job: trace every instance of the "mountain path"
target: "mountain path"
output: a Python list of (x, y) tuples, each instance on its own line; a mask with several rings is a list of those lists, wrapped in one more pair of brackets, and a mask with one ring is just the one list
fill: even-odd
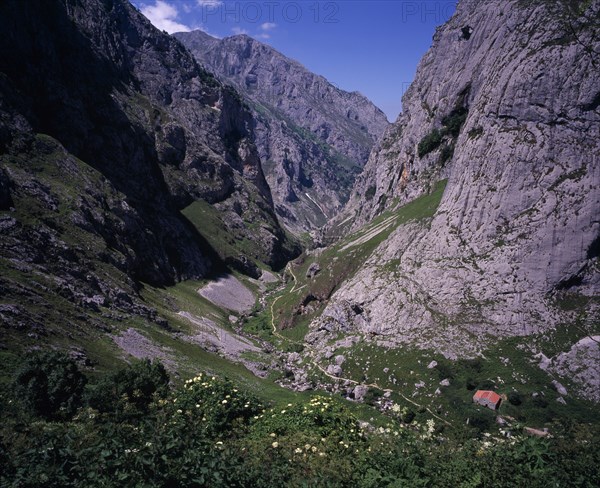
[[(431, 411), (429, 407), (424, 406), (407, 397), (400, 391), (382, 387), (376, 383), (362, 383), (354, 379), (336, 376), (326, 371), (313, 357), (313, 348), (307, 347), (309, 354), (310, 363), (319, 370), (326, 376), (337, 381), (347, 382), (353, 384), (376, 388), (384, 392), (395, 393), (408, 402), (419, 408), (424, 408), (433, 417), (449, 426), (453, 425), (450, 422)], [(278, 300), (285, 295), (282, 294), (275, 298), (270, 307), (271, 315), (271, 323), (273, 335), (283, 340), (306, 347), (305, 342), (296, 341), (288, 338), (280, 334), (276, 329), (274, 307)], [(289, 293), (292, 293), (297, 290), (298, 281), (296, 276), (293, 271), (292, 267), (289, 262), (284, 271), (289, 271), (295, 283)]]

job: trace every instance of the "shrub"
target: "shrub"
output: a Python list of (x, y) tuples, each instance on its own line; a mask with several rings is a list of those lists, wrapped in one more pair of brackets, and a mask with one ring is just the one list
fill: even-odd
[(14, 383), (14, 388), (16, 395), (30, 413), (49, 419), (58, 418), (67, 418), (73, 415), (81, 405), (83, 392), (87, 379), (79, 370), (75, 361), (63, 353), (59, 352), (46, 352), (36, 354), (29, 358), (17, 374)]
[(545, 408), (549, 405), (547, 401), (542, 395), (539, 394), (533, 397), (533, 405), (540, 408)]
[(478, 138), (479, 137), (483, 134), (484, 130), (483, 127), (479, 126), (478, 127), (471, 129), (468, 134), (469, 138), (474, 139)]
[(476, 412), (470, 415), (469, 420), (469, 425), (474, 428), (481, 432), (489, 430), (493, 425), (493, 419), (489, 413), (489, 412), (482, 411), (480, 412)]
[(513, 391), (508, 394), (508, 398), (509, 402), (513, 405), (518, 406), (522, 404), (522, 397), (518, 391)]
[(440, 156), (440, 164), (443, 165), (449, 160), (453, 157), (455, 148), (454, 144), (445, 144), (442, 149)]
[(369, 388), (367, 392), (364, 397), (364, 402), (369, 405), (373, 406), (380, 400), (383, 395), (383, 391), (379, 389), (370, 387)]
[(414, 419), (416, 415), (415, 412), (409, 409), (402, 415), (402, 421), (407, 424), (410, 424)]
[(480, 381), (478, 386), (479, 386), (480, 389), (485, 390), (493, 390), (495, 387), (495, 385), (494, 381), (487, 379), (486, 380)]
[(449, 361), (440, 360), (435, 368), (437, 370), (439, 379), (443, 380), (444, 379), (450, 379), (454, 378), (455, 373), (451, 364)]
[(368, 200), (370, 200), (375, 196), (376, 192), (376, 186), (373, 185), (369, 187), (365, 193), (365, 198)]
[(435, 150), (439, 147), (442, 141), (443, 135), (438, 129), (434, 129), (421, 140), (418, 145), (418, 154), (419, 158), (421, 158)]
[(451, 113), (442, 119), (442, 124), (444, 127), (444, 133), (451, 135), (454, 139), (459, 135), (463, 125), (466, 120), (468, 114), (468, 110), (463, 107), (459, 107), (454, 109)]
[(133, 413), (142, 413), (147, 412), (149, 405), (155, 397), (164, 398), (168, 391), (169, 375), (160, 361), (152, 362), (146, 358), (107, 376), (88, 389), (87, 400), (89, 406), (102, 412), (115, 412), (123, 410)]

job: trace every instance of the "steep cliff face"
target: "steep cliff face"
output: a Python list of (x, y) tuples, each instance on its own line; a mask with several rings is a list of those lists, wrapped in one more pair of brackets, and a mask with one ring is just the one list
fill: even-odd
[(598, 247), (600, 232), (600, 131), (599, 2), (460, 1), (452, 19), (436, 31), (432, 47), (420, 63), (415, 81), (403, 98), (403, 112), (375, 148), (345, 210), (328, 232), (335, 236), (357, 228), (385, 210), (392, 213), (403, 204), (430, 191), (436, 181), (447, 179), (447, 186), (434, 218), (399, 226), (371, 255), (365, 265), (335, 292), (323, 316), (312, 324), (314, 342), (327, 326), (333, 330), (346, 320), (353, 303), (365, 311), (355, 318), (353, 329), (372, 334), (385, 344), (411, 344), (444, 352), (450, 356), (471, 354), (486, 347), (490, 338), (530, 335), (547, 330), (561, 321), (575, 320), (557, 307), (566, 294), (578, 294), (586, 304), (579, 325), (598, 323), (597, 297), (600, 291), (600, 269)]
[(288, 227), (298, 232), (318, 228), (335, 215), (348, 198), (355, 177), (361, 170), (373, 145), (388, 125), (385, 115), (363, 96), (355, 92), (349, 93), (335, 87), (325, 79), (310, 72), (300, 64), (284, 56), (272, 48), (245, 35), (235, 36), (219, 40), (199, 31), (175, 34), (191, 51), (197, 59), (222, 80), (232, 84), (248, 98), (256, 119), (256, 143), (265, 168), (265, 174), (272, 191), (278, 214)]
[[(222, 259), (244, 271), (255, 273), (254, 259), (279, 267), (293, 254), (274, 213), (273, 205), (253, 140), (251, 115), (235, 92), (204, 71), (178, 41), (156, 29), (125, 0), (42, 0), (29, 2), (9, 1), (0, 4), (0, 156), (0, 250), (3, 324), (26, 328), (55, 319), (67, 323), (75, 315), (73, 329), (99, 318), (86, 317), (87, 310), (109, 316), (112, 309), (154, 316), (153, 312), (138, 301), (135, 292), (141, 282), (164, 286), (181, 279), (203, 277), (223, 266)], [(230, 242), (253, 242), (238, 253), (223, 254), (208, 244), (203, 219), (187, 219), (181, 211), (201, 202), (203, 211), (218, 221)]]

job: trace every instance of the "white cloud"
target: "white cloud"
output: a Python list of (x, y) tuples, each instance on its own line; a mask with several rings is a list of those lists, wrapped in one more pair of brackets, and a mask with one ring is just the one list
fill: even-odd
[(275, 28), (278, 25), (275, 23), (270, 22), (266, 22), (262, 24), (261, 24), (260, 28), (264, 31), (269, 31)]
[(199, 7), (218, 7), (222, 5), (223, 4), (223, 0), (196, 0)]
[(178, 12), (177, 8), (174, 5), (162, 0), (155, 0), (155, 5), (142, 5), (141, 11), (143, 15), (149, 19), (154, 26), (169, 33), (186, 31), (185, 32), (192, 30), (187, 25), (177, 22)]
[(248, 34), (248, 32), (247, 30), (236, 26), (237, 27), (233, 27), (231, 30), (235, 35)]
[(271, 38), (270, 34), (266, 33), (263, 33), (259, 34), (255, 37), (262, 39), (269, 39)]

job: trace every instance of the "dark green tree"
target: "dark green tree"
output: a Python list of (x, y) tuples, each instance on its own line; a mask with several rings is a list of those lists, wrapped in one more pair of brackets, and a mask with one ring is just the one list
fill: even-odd
[(14, 383), (14, 389), (16, 396), (30, 413), (49, 419), (70, 418), (81, 405), (83, 392), (87, 379), (79, 370), (75, 361), (63, 353), (53, 351), (34, 354), (29, 358), (17, 373)]
[(109, 375), (89, 388), (87, 396), (89, 406), (103, 412), (114, 412), (122, 410), (127, 410), (133, 413), (142, 413), (147, 412), (149, 406), (155, 396), (165, 397), (168, 392), (169, 376), (161, 361), (151, 361), (147, 359), (143, 359)]

